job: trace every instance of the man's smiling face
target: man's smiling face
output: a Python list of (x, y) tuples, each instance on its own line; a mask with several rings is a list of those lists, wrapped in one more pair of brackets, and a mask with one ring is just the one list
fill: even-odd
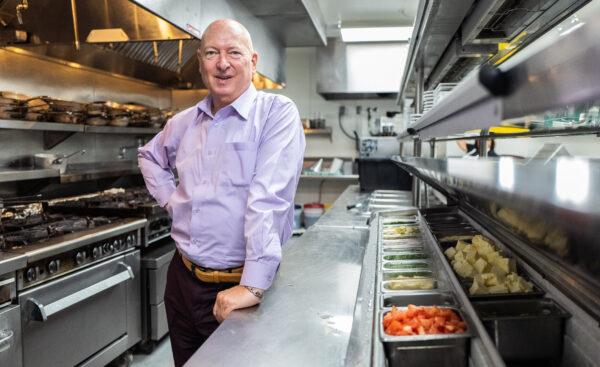
[(216, 111), (237, 99), (250, 85), (253, 74), (256, 70), (257, 55), (253, 50), (249, 33), (238, 23), (224, 20), (212, 23), (203, 34), (198, 54), (201, 75), (204, 83), (210, 92), (213, 100), (213, 111)]

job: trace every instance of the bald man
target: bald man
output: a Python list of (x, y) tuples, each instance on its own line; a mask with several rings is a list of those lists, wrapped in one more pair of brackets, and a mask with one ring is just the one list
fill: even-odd
[[(293, 201), (302, 165), (305, 142), (298, 111), (294, 103), (284, 96), (257, 92), (251, 82), (258, 59), (249, 33), (239, 22), (225, 19), (213, 22), (205, 29), (197, 54), (203, 81), (210, 94), (196, 105), (174, 116), (160, 133), (145, 146), (139, 149), (139, 164), (148, 189), (160, 205), (165, 207), (172, 218), (171, 235), (179, 250), (169, 266), (165, 296), (165, 302), (173, 352), (176, 366), (181, 366), (233, 310), (260, 304), (264, 291), (271, 286), (281, 258), (281, 245), (291, 237), (294, 210)], [(177, 187), (173, 173), (175, 167), (180, 178)]]

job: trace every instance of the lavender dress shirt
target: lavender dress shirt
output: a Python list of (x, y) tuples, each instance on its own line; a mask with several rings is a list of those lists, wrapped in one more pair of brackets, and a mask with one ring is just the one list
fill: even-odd
[[(139, 166), (149, 191), (161, 206), (165, 206), (173, 220), (171, 234), (181, 252), (197, 265), (214, 269), (223, 269), (244, 266), (241, 284), (266, 289), (270, 287), (281, 259), (281, 245), (291, 237), (294, 210), (293, 201), (302, 166), (305, 142), (298, 111), (294, 103), (287, 97), (257, 91), (252, 85), (230, 105), (212, 115), (210, 95), (195, 106), (176, 114), (152, 140), (138, 151)], [(173, 169), (177, 170), (180, 183), (176, 186)]]

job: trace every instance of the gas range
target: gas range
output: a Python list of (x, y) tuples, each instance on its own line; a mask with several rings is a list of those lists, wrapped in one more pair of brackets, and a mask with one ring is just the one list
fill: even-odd
[(71, 213), (82, 215), (91, 215), (125, 217), (142, 217), (147, 219), (147, 223), (143, 230), (140, 246), (145, 247), (170, 235), (171, 220), (166, 210), (159, 206), (154, 199), (149, 193), (146, 188), (140, 187), (139, 188), (123, 189), (112, 189), (102, 192), (78, 197), (68, 198), (53, 201), (48, 204), (46, 210), (50, 212)]
[(47, 213), (39, 212), (33, 213), (21, 213), (11, 218), (6, 216), (0, 223), (0, 253), (9, 254), (20, 254), (26, 257), (27, 267), (17, 270), (17, 291), (22, 290), (72, 272), (125, 252), (140, 245), (141, 236), (140, 229), (145, 226), (147, 220), (137, 218), (131, 219), (112, 217), (86, 217), (70, 214)]

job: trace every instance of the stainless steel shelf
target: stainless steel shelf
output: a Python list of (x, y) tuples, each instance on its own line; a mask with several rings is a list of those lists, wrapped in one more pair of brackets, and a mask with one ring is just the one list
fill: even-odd
[(111, 177), (117, 177), (125, 175), (133, 175), (141, 173), (139, 167), (133, 162), (127, 162), (123, 163), (117, 162), (105, 162), (103, 163), (98, 163), (88, 164), (86, 163), (70, 165), (65, 173), (60, 175), (60, 179), (61, 183), (65, 183), (92, 180)]
[(85, 125), (84, 132), (94, 133), (117, 134), (139, 134), (152, 135), (156, 134), (163, 129), (158, 128), (144, 127), (127, 127), (105, 126), (93, 126)]
[(29, 180), (45, 178), (59, 177), (59, 169), (6, 169), (4, 170), (0, 170), (0, 182), (9, 182)]
[(304, 129), (304, 132), (306, 136), (320, 136), (329, 137), (330, 141), (332, 138), (332, 128), (330, 127), (325, 127), (327, 128), (319, 129)]
[(162, 130), (159, 128), (121, 127), (107, 126), (94, 126), (79, 124), (69, 124), (49, 122), (36, 122), (21, 120), (0, 120), (0, 129), (23, 130), (48, 131), (61, 132), (103, 133), (108, 134), (133, 134), (154, 135)]
[(393, 156), (392, 161), (415, 174), (427, 182), (457, 192), (465, 192), (475, 196), (501, 203), (509, 203), (514, 208), (538, 218), (542, 212), (545, 219), (570, 217), (575, 218), (586, 217), (586, 223), (593, 223), (600, 226), (600, 196), (595, 192), (600, 185), (600, 160), (591, 160), (576, 158), (562, 158), (546, 163), (533, 161), (529, 163), (510, 158), (467, 159), (457, 158), (442, 159)]
[(531, 114), (543, 112), (554, 108), (577, 104), (600, 98), (600, 75), (597, 71), (596, 60), (600, 59), (600, 39), (596, 36), (600, 31), (600, 25), (596, 22), (586, 22), (580, 27), (562, 35), (558, 39), (533, 53), (530, 57), (512, 60), (500, 66), (496, 71), (484, 70), (472, 74), (464, 80), (444, 99), (420, 118), (412, 128), (419, 137), (424, 140), (434, 137), (445, 137), (474, 129), (481, 129), (500, 125), (503, 120), (516, 118)]
[(0, 120), (0, 129), (24, 130), (47, 131), (75, 132), (84, 132), (84, 125), (76, 124), (70, 124), (47, 122), (36, 122), (21, 120)]
[(346, 180), (350, 181), (354, 181), (358, 180), (359, 176), (359, 175), (355, 174), (349, 175), (311, 175), (303, 174), (299, 177), (302, 179), (313, 180), (335, 180), (342, 181)]

